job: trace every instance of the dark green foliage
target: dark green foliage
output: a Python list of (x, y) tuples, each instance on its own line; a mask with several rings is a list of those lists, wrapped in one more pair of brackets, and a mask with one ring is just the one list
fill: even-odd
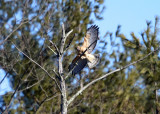
[[(13, 34), (0, 46), (0, 67), (10, 74), (8, 77), (12, 87), (13, 91), (6, 94), (0, 97), (0, 110), (4, 111), (10, 102), (8, 109), (10, 113), (23, 113), (25, 112), (31, 114), (38, 113), (42, 114), (55, 113), (60, 113), (60, 103), (61, 105), (60, 93), (54, 81), (50, 78), (49, 78), (45, 72), (21, 53), (14, 47), (13, 43), (25, 53), (49, 72), (53, 77), (57, 78), (53, 70), (55, 70), (58, 74), (57, 57), (48, 47), (49, 45), (55, 52), (53, 45), (50, 44), (49, 40), (53, 41), (59, 49), (62, 35), (62, 21), (64, 24), (67, 32), (73, 29), (73, 33), (67, 38), (65, 47), (73, 40), (69, 48), (65, 51), (63, 60), (64, 76), (68, 75), (68, 66), (76, 55), (75, 47), (82, 44), (85, 33), (87, 29), (87, 25), (93, 24), (91, 16), (92, 12), (94, 14), (96, 19), (102, 19), (101, 14), (104, 8), (103, 5), (103, 0), (87, 1), (89, 0), (60, 0), (62, 1), (54, 0), (25, 0), (27, 1), (20, 0), (16, 1), (0, 1), (0, 43), (11, 33)], [(94, 84), (77, 97), (69, 106), (68, 113), (86, 113), (90, 114), (105, 113), (103, 114), (112, 113), (124, 113), (128, 114), (141, 113), (154, 113), (156, 109), (159, 110), (159, 103), (156, 97), (157, 96), (156, 92), (160, 86), (159, 79), (160, 71), (159, 52), (156, 52), (144, 60), (119, 72), (112, 74), (106, 78)], [(137, 33), (131, 33), (131, 38), (127, 38), (120, 30), (121, 25), (118, 27), (114, 37), (112, 33), (107, 32), (104, 38), (100, 38), (98, 45), (95, 53), (100, 53), (101, 57), (101, 60), (99, 65), (92, 69), (85, 68), (80, 74), (75, 76), (69, 75), (66, 81), (68, 100), (73, 95), (81, 88), (89, 82), (111, 71), (126, 65), (139, 59), (158, 48), (159, 46), (159, 40), (158, 17), (156, 17), (154, 26), (151, 22), (147, 22), (147, 26), (146, 31), (142, 32), (141, 37), (137, 37)], [(117, 43), (114, 41), (120, 38), (121, 40)], [(108, 45), (112, 47), (108, 52)], [(105, 41), (110, 38), (110, 43)], [(15, 91), (17, 92), (12, 98), (12, 96)], [(121, 47), (123, 51), (119, 51)], [(16, 28), (16, 31), (12, 33)], [(17, 15), (18, 12), (21, 13)]]
[[(136, 64), (134, 68), (132, 68), (132, 71), (137, 72), (136, 74), (132, 74), (128, 75), (131, 77), (132, 75), (134, 76), (133, 80), (137, 79), (135, 84), (137, 83), (139, 86), (141, 89), (140, 94), (144, 101), (143, 102), (144, 109), (143, 110), (144, 113), (154, 113), (156, 109), (156, 107), (159, 111), (158, 95), (159, 97), (158, 93), (156, 93), (159, 89), (159, 66), (160, 64), (159, 59), (160, 59), (158, 55), (159, 51), (157, 51), (146, 59), (141, 62), (137, 64)], [(152, 30), (151, 23), (152, 22), (147, 22), (147, 29), (141, 34), (141, 38), (137, 38), (133, 33), (131, 34), (132, 38), (132, 41), (126, 40), (127, 39), (123, 40), (125, 47), (131, 50), (129, 55), (131, 59), (130, 61), (134, 61), (146, 55), (152, 51), (157, 50), (155, 49), (159, 48), (159, 42), (160, 42), (158, 34), (159, 32), (157, 25), (159, 20), (157, 16), (155, 19), (155, 25)], [(122, 35), (118, 35), (123, 39), (124, 39), (124, 36)], [(128, 41), (129, 41), (131, 45), (126, 45)], [(136, 45), (134, 47), (130, 46), (132, 45)], [(137, 104), (140, 102), (136, 102)], [(139, 41), (141, 40), (142, 42)], [(140, 83), (138, 84), (139, 81)]]
[[(62, 22), (65, 24), (66, 32), (72, 29), (74, 30), (71, 36), (67, 39), (65, 47), (69, 43), (75, 33), (75, 37), (69, 49), (65, 53), (65, 58), (63, 59), (64, 73), (67, 74), (68, 72), (68, 66), (75, 55), (74, 51), (75, 51), (74, 47), (80, 43), (85, 33), (87, 28), (87, 24), (93, 23), (90, 17), (91, 13), (93, 13), (100, 18), (100, 8), (95, 6), (101, 6), (104, 1), (96, 1), (94, 2), (86, 0), (85, 1), (69, 0), (65, 1), (65, 0), (60, 1), (28, 0), (24, 1), (20, 0), (18, 1), (4, 1), (0, 2), (0, 6), (1, 12), (0, 16), (1, 20), (0, 24), (1, 28), (0, 35), (0, 43), (11, 33), (11, 35), (2, 45), (0, 56), (0, 65), (4, 70), (10, 74), (9, 78), (13, 91), (2, 96), (4, 98), (1, 102), (1, 110), (5, 109), (8, 104), (10, 113), (21, 112), (34, 113), (37, 111), (41, 113), (48, 113), (52, 111), (57, 114), (60, 110), (60, 94), (53, 80), (46, 75), (40, 68), (21, 53), (20, 54), (13, 44), (13, 43), (19, 48), (26, 54), (47, 70), (54, 77), (56, 76), (52, 70), (55, 69), (57, 73), (57, 62), (56, 55), (47, 47), (50, 46), (54, 51), (54, 46), (50, 45), (49, 40), (52, 40), (57, 46), (59, 48), (62, 35)], [(71, 81), (73, 81), (71, 76), (71, 79), (68, 79), (68, 87), (72, 87)], [(14, 90), (17, 93), (12, 97)], [(46, 102), (42, 102), (47, 99), (49, 100)], [(80, 42), (74, 42), (79, 40)]]

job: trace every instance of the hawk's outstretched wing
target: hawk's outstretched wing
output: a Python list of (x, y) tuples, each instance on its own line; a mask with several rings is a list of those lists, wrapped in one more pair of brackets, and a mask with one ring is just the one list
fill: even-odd
[(70, 72), (72, 69), (72, 74), (74, 75), (80, 72), (87, 64), (87, 60), (85, 57), (84, 59), (80, 58), (79, 57), (78, 55), (72, 62), (69, 66), (68, 68)]
[[(97, 65), (97, 64), (99, 60), (99, 56), (97, 56), (90, 54), (94, 49), (96, 45), (99, 38), (98, 37), (99, 31), (99, 27), (95, 25), (87, 29), (87, 31), (86, 35), (84, 39), (83, 45), (81, 47), (77, 47), (78, 55), (76, 57), (69, 66), (68, 68), (70, 72), (72, 69), (72, 74), (74, 75), (80, 72), (87, 64), (88, 62), (88, 66), (91, 68), (92, 68)], [(86, 54), (81, 55), (87, 48), (88, 48), (87, 52), (84, 53)], [(81, 57), (82, 56), (84, 57)]]
[[(85, 37), (87, 40), (84, 40), (84, 42), (87, 41), (86, 45), (87, 44), (87, 47), (86, 48), (89, 47), (89, 49), (87, 50), (88, 51), (88, 53), (91, 53), (94, 50), (95, 46), (96, 46), (97, 42), (98, 41), (99, 37), (98, 37), (98, 34), (99, 34), (99, 27), (95, 25), (90, 27), (90, 28), (87, 29), (86, 37)], [(91, 44), (92, 44), (92, 45)], [(90, 45), (91, 45), (91, 46)], [(90, 46), (90, 47), (89, 46)]]

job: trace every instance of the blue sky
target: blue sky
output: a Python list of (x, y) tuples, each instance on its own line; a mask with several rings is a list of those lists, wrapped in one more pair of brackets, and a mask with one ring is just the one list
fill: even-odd
[(106, 31), (115, 32), (116, 30), (118, 25), (121, 25), (121, 32), (128, 36), (129, 36), (131, 32), (135, 32), (136, 36), (146, 28), (146, 20), (150, 20), (154, 22), (155, 16), (159, 16), (160, 18), (160, 0), (105, 0), (105, 4), (106, 8), (104, 12), (103, 13), (104, 20), (100, 21), (96, 21), (96, 25), (97, 23), (100, 27), (101, 36), (102, 34), (103, 36)]
[[(102, 15), (104, 19), (100, 21), (95, 21), (95, 25), (96, 23), (100, 28), (100, 36), (104, 36), (104, 34), (108, 31), (113, 32), (113, 34), (116, 30), (118, 25), (121, 25), (121, 32), (125, 34), (125, 35), (129, 37), (131, 32), (134, 32), (136, 36), (140, 35), (140, 31), (141, 33), (146, 27), (146, 20), (151, 20), (153, 23), (156, 15), (160, 17), (160, 0), (105, 0), (105, 4), (106, 8)], [(4, 94), (7, 91), (11, 91), (10, 87), (9, 89), (9, 84), (7, 79), (5, 79), (5, 80), (0, 86), (0, 95)], [(0, 70), (0, 79), (1, 81), (5, 73), (4, 71)]]
[[(7, 77), (0, 86), (0, 95), (6, 94), (4, 93), (7, 91), (11, 91), (10, 85), (7, 79)], [(2, 79), (5, 75), (5, 74), (4, 70), (1, 70), (0, 68), (0, 82)]]

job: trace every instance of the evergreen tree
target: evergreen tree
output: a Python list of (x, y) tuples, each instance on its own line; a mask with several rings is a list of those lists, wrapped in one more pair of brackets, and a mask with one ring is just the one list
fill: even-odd
[[(42, 114), (66, 112), (71, 113), (105, 113), (150, 113), (159, 112), (158, 92), (159, 88), (159, 66), (160, 66), (158, 53), (159, 45), (159, 39), (158, 17), (155, 18), (155, 24), (152, 28), (152, 23), (148, 21), (147, 24), (147, 29), (142, 33), (140, 39), (133, 33), (131, 33), (131, 38), (128, 38), (120, 32), (120, 26), (118, 26), (115, 34), (107, 32), (103, 39), (101, 37), (95, 53), (100, 53), (101, 61), (95, 68), (91, 69), (85, 67), (81, 73), (74, 76), (68, 72), (68, 66), (76, 55), (75, 47), (82, 44), (85, 33), (88, 26), (94, 23), (90, 15), (94, 14), (95, 18), (100, 20), (102, 19), (101, 14), (104, 8), (103, 5), (103, 0), (90, 1), (86, 0), (81, 1), (77, 0), (63, 0), (59, 1), (49, 0), (25, 0), (27, 1), (20, 0), (18, 1), (4, 1), (0, 2), (0, 53), (0, 67), (5, 70), (12, 87), (12, 92), (7, 93), (0, 98), (0, 108), (1, 112), (16, 113), (42, 113)], [(69, 34), (65, 42), (64, 33)], [(107, 46), (112, 46), (109, 54)], [(109, 38), (109, 42), (105, 40)], [(114, 42), (119, 39), (119, 42)]]
[[(68, 45), (73, 38), (73, 42), (80, 41), (87, 29), (87, 24), (92, 24), (93, 22), (90, 17), (93, 13), (97, 19), (101, 19), (100, 15), (103, 8), (101, 9), (104, 0), (94, 1), (94, 2), (86, 0), (82, 1), (72, 0), (53, 1), (43, 0), (35, 1), (37, 0), (28, 0), (24, 1), (22, 0), (18, 1), (3, 1), (0, 3), (1, 15), (1, 38), (0, 42), (1, 48), (0, 61), (0, 66), (8, 73), (8, 77), (11, 83), (12, 88), (14, 92), (7, 93), (1, 97), (1, 111), (8, 111), (12, 113), (19, 112), (35, 113), (36, 112), (47, 113), (51, 111), (57, 114), (60, 110), (60, 93), (52, 77), (57, 77), (54, 71), (55, 69), (56, 73), (58, 68), (57, 63), (57, 56), (51, 51), (55, 49), (54, 48), (49, 41), (49, 40), (53, 42), (60, 48), (60, 44), (62, 37), (62, 28), (61, 26), (63, 22), (65, 25), (66, 33), (72, 29), (74, 30), (71, 35), (67, 39), (65, 47)], [(64, 53), (65, 58), (63, 60), (64, 73), (68, 73), (68, 66), (71, 60), (75, 53), (70, 54), (71, 51), (74, 51), (75, 46), (71, 45), (69, 49)], [(24, 55), (17, 50), (16, 47), (20, 48), (24, 53), (34, 60), (46, 70), (52, 76), (48, 76), (41, 68), (31, 61)], [(71, 85), (72, 79), (68, 79), (68, 84)], [(77, 42), (78, 46), (79, 42)]]

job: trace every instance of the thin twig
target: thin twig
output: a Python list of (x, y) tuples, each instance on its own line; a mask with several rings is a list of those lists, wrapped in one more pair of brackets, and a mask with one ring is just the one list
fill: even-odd
[(30, 20), (26, 21), (22, 23), (20, 23), (18, 27), (11, 32), (1, 43), (0, 41), (0, 45), (1, 45), (8, 40), (11, 35), (16, 31), (24, 24), (30, 22), (28, 21)]
[(38, 15), (29, 20), (28, 18), (27, 21), (21, 22), (18, 26), (18, 27), (13, 30), (1, 43), (0, 41), (0, 45), (1, 45), (8, 40), (11, 35), (16, 31), (23, 25), (26, 23), (27, 23), (35, 19), (39, 16), (41, 15), (42, 14)]
[(56, 55), (58, 54), (52, 49), (50, 48), (52, 47), (46, 46)]
[(50, 40), (49, 40), (52, 45), (53, 45), (56, 50), (57, 54), (56, 55), (60, 54), (59, 53), (59, 50), (55, 43), (54, 43)]
[(44, 89), (40, 83), (40, 87), (45, 94), (47, 98), (48, 97), (47, 93)]
[(98, 81), (103, 79), (112, 74), (116, 72), (118, 72), (129, 67), (130, 66), (135, 64), (141, 61), (142, 61), (152, 54), (159, 50), (160, 48), (157, 48), (157, 49), (151, 52), (142, 58), (127, 65), (123, 67), (119, 68), (104, 75), (92, 81), (79, 90), (79, 91), (68, 100), (68, 105), (72, 102), (73, 102), (76, 97), (78, 96), (86, 89), (90, 86), (97, 82)]
[(56, 69), (52, 69), (52, 70), (55, 74), (58, 79), (61, 80), (61, 78), (59, 74), (54, 70)]
[(49, 101), (56, 97), (60, 95), (61, 94), (58, 94), (56, 95), (46, 99), (46, 101)]
[(66, 35), (65, 33), (65, 30), (64, 23), (62, 23), (62, 27), (63, 37), (64, 39)]
[(64, 52), (67, 51), (73, 40), (75, 37), (75, 33), (72, 38), (66, 47), (64, 51)]
[(53, 99), (54, 98), (60, 95), (58, 94), (54, 95), (46, 97), (45, 97), (41, 103), (38, 103), (39, 106), (36, 110), (37, 113), (38, 111), (43, 104), (43, 103)]
[(31, 85), (26, 87), (26, 88), (19, 90), (17, 91), (20, 92), (27, 90), (40, 83), (43, 79), (44, 78), (40, 78), (42, 79), (37, 82)]
[[(66, 38), (73, 32), (73, 29), (71, 30), (66, 34), (65, 38)], [(65, 40), (66, 40), (67, 39), (65, 39)]]
[(9, 107), (11, 103), (11, 102), (14, 97), (14, 96), (19, 88), (21, 84), (20, 85), (21, 80), (19, 79), (18, 83), (15, 90), (11, 96), (11, 97), (7, 106), (6, 105), (6, 109), (1, 113), (4, 114), (6, 113), (6, 110), (7, 112)]
[(7, 72), (1, 81), (0, 82), (0, 86), (1, 84), (7, 76), (8, 74)]

